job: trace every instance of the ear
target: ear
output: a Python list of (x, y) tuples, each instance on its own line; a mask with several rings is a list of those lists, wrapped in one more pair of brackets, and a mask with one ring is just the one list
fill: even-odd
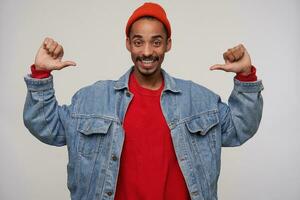
[(129, 52), (131, 52), (131, 47), (130, 42), (131, 44), (130, 39), (129, 37), (126, 37), (126, 47)]
[(171, 49), (172, 45), (172, 41), (171, 38), (168, 38), (167, 41), (166, 52), (167, 52)]

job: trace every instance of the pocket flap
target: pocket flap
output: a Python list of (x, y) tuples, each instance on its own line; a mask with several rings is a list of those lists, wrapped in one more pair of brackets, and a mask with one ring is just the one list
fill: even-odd
[(96, 117), (92, 118), (79, 119), (77, 130), (85, 135), (100, 134), (105, 134), (107, 133), (112, 122), (111, 120), (100, 118), (94, 118)]
[(213, 127), (218, 124), (219, 121), (216, 112), (208, 112), (196, 116), (189, 120), (185, 123), (187, 128), (191, 133), (195, 133), (199, 132), (202, 135), (206, 135), (207, 132)]

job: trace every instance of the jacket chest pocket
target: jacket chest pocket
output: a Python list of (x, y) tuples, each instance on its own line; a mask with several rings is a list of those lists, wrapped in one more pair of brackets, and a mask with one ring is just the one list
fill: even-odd
[(202, 113), (196, 116), (185, 122), (185, 125), (188, 130), (192, 135), (193, 143), (196, 143), (200, 145), (202, 150), (204, 150), (203, 147), (209, 145), (212, 151), (215, 152), (216, 148), (216, 137), (217, 132), (214, 128), (219, 122), (218, 117), (216, 112), (212, 111), (207, 111), (209, 112)]
[(110, 130), (112, 125), (112, 121), (110, 120), (104, 119), (102, 118), (93, 117), (89, 118), (83, 118), (78, 120), (78, 121), (77, 131), (79, 132), (78, 151), (80, 154), (85, 155), (89, 155), (91, 154), (100, 152), (103, 147), (107, 142), (109, 136), (108, 134)]

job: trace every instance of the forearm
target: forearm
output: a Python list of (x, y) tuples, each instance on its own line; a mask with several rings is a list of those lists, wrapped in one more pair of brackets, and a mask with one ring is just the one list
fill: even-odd
[(68, 110), (64, 107), (58, 106), (54, 93), (52, 76), (42, 79), (35, 79), (29, 76), (25, 76), (25, 81), (28, 89), (27, 94), (23, 115), (24, 123), (30, 132), (41, 141), (48, 144), (57, 146), (61, 146), (66, 144), (66, 137), (64, 128), (62, 122), (62, 118)]
[(242, 82), (236, 79), (234, 81), (234, 89), (230, 97), (228, 102), (228, 106), (223, 105), (225, 104), (220, 104), (220, 108), (222, 128), (222, 146), (238, 146), (244, 143), (256, 133), (259, 126), (262, 115), (263, 105), (263, 100), (260, 92), (264, 89), (261, 81), (249, 82)]

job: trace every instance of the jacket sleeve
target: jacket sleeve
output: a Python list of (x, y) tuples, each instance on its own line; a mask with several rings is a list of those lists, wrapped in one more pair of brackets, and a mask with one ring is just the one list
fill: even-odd
[[(59, 106), (56, 99), (54, 94), (53, 81), (53, 77), (51, 76), (47, 78), (41, 79), (35, 79), (30, 77), (32, 76), (28, 75), (24, 78), (27, 86), (27, 94), (23, 112), (23, 117), (24, 123), (28, 130), (37, 138), (44, 143), (56, 146), (62, 146), (66, 144), (66, 124), (70, 119), (71, 111), (73, 106)], [(73, 97), (72, 102), (73, 102), (75, 97)]]
[(218, 105), (220, 114), (221, 130), (221, 134), (222, 146), (226, 147), (230, 147), (242, 145), (244, 143), (254, 135), (257, 131), (261, 120), (263, 107), (263, 99), (261, 95), (261, 91), (263, 90), (263, 86), (261, 80), (253, 82), (242, 82), (234, 78), (234, 88), (229, 98), (227, 105), (219, 100), (219, 104)]

